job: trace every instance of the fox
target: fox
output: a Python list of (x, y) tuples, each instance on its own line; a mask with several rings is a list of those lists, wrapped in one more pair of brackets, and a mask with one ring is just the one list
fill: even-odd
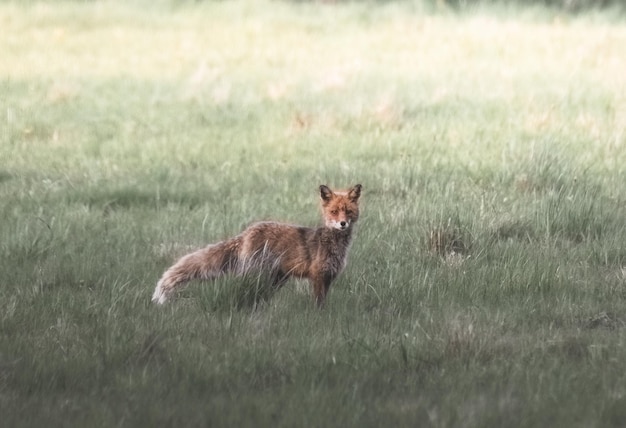
[(271, 221), (253, 223), (242, 232), (234, 237), (207, 246), (184, 256), (164, 272), (157, 284), (152, 297), (153, 302), (160, 305), (166, 303), (173, 295), (190, 281), (197, 279), (210, 280), (228, 274), (239, 276), (252, 272), (266, 272), (271, 286), (276, 289), (282, 287), (290, 277), (308, 279), (315, 302), (319, 308), (324, 306), (331, 284), (343, 271), (347, 263), (347, 258), (352, 239), (353, 228), (359, 217), (359, 201), (362, 188), (360, 183), (346, 190), (332, 190), (326, 184), (319, 187), (323, 225), (313, 228)]

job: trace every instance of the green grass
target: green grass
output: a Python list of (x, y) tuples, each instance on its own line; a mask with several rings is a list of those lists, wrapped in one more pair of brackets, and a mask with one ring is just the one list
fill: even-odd
[[(235, 1), (211, 3), (72, 2), (0, 4), (0, 241), (0, 412), (5, 426), (490, 426), (621, 427), (626, 421), (626, 76), (624, 16), (612, 8), (574, 16), (535, 6), (479, 6), (461, 13), (427, 3), (325, 4)], [(311, 225), (319, 223), (317, 185), (346, 186), (363, 183), (362, 210), (347, 270), (333, 286), (326, 309), (317, 311), (305, 283), (292, 282), (268, 299), (260, 278), (224, 278), (212, 284), (193, 283), (173, 303), (157, 308), (149, 300), (161, 272), (187, 250), (233, 235), (254, 220), (273, 219)]]

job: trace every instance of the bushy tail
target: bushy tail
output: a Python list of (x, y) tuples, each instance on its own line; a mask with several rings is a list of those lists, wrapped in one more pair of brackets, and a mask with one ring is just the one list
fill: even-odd
[(195, 279), (211, 279), (236, 270), (239, 262), (239, 252), (242, 240), (238, 237), (217, 243), (191, 253), (184, 256), (166, 271), (158, 282), (152, 297), (152, 301), (159, 304), (165, 303), (174, 293), (188, 282)]

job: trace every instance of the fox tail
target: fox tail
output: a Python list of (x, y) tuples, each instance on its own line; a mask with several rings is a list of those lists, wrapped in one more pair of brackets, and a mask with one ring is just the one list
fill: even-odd
[(241, 245), (241, 239), (238, 237), (211, 245), (186, 255), (181, 258), (172, 266), (166, 271), (158, 282), (152, 297), (152, 301), (159, 304), (165, 303), (175, 292), (181, 288), (188, 282), (195, 279), (212, 279), (217, 277), (237, 270), (239, 263), (239, 252)]

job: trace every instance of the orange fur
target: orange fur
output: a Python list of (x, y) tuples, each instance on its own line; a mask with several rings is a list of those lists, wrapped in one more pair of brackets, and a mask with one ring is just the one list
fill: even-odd
[(152, 298), (154, 302), (161, 304), (168, 300), (174, 293), (190, 280), (199, 279), (207, 280), (229, 273), (240, 275), (253, 271), (263, 270), (269, 272), (272, 286), (281, 287), (289, 277), (306, 278), (310, 281), (316, 302), (320, 307), (324, 302), (332, 282), (344, 269), (351, 240), (352, 229), (359, 216), (359, 199), (362, 185), (358, 184), (346, 191), (333, 191), (325, 185), (320, 186), (320, 193), (324, 227), (311, 228), (274, 222), (260, 222), (251, 225), (240, 234), (232, 238), (209, 246), (184, 256), (164, 273), (157, 285)]

